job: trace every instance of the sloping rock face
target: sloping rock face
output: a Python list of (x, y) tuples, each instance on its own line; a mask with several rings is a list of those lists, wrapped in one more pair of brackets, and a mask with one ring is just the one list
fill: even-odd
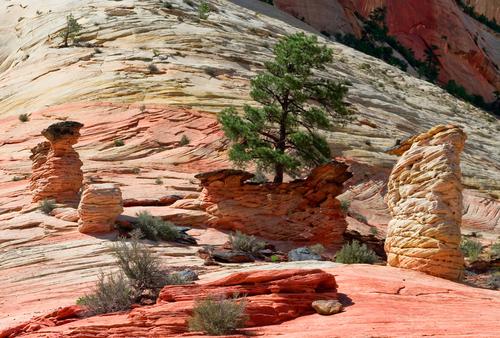
[(83, 164), (79, 157), (78, 153), (73, 149), (73, 145), (77, 143), (80, 135), (79, 131), (83, 126), (80, 122), (65, 121), (53, 124), (42, 131), (42, 135), (49, 139), (50, 149), (48, 149), (47, 142), (42, 142), (32, 149), (32, 154), (31, 158), (33, 162), (32, 168), (33, 170), (30, 185), (33, 194), (32, 201), (37, 202), (44, 199), (52, 199), (60, 203), (77, 203), (79, 198), (78, 194), (82, 185), (83, 175), (81, 168)]
[[(60, 335), (66, 337), (133, 337), (153, 336), (158, 337), (172, 337), (187, 331), (188, 320), (191, 315), (196, 300), (212, 297), (232, 297), (236, 294), (244, 296), (247, 303), (246, 312), (248, 318), (245, 326), (250, 327), (278, 324), (314, 312), (311, 303), (316, 300), (325, 299), (337, 299), (337, 285), (333, 275), (318, 269), (292, 269), (288, 270), (273, 270), (241, 272), (213, 282), (202, 284), (167, 286), (162, 290), (156, 305), (134, 309), (127, 315), (99, 316), (74, 322), (77, 318), (80, 309), (73, 307), (65, 308), (46, 316), (35, 318), (30, 322), (0, 332), (0, 337), (14, 337), (23, 333), (32, 332), (39, 337), (56, 337)], [(69, 327), (54, 327), (65, 323), (61, 320), (72, 322)]]
[(108, 184), (89, 184), (82, 194), (81, 200), (78, 208), (79, 222), (78, 230), (83, 233), (91, 233), (108, 232), (114, 230), (115, 219), (123, 212), (122, 199), (122, 194), (118, 185), (106, 183)]
[(320, 243), (329, 246), (341, 244), (343, 240), (342, 236), (347, 226), (339, 201), (335, 197), (342, 193), (344, 182), (353, 175), (347, 171), (348, 166), (338, 162), (333, 162), (314, 169), (307, 179), (279, 184), (269, 183), (263, 184), (245, 183), (254, 175), (247, 172), (236, 170), (222, 170), (196, 175), (204, 189), (199, 196), (200, 205), (211, 216), (207, 225), (215, 228), (229, 230), (238, 230), (251, 235), (257, 235), (270, 240), (281, 240), (302, 243)]
[[(434, 45), (438, 48), (436, 52), (439, 57), (440, 72), (439, 81), (443, 83), (453, 80), (465, 87), (468, 92), (483, 96), (487, 102), (495, 99), (494, 92), (500, 90), (500, 72), (498, 68), (500, 60), (500, 51), (497, 47), (500, 43), (500, 37), (481, 23), (465, 14), (454, 0), (431, 0), (427, 1), (415, 0), (402, 1), (398, 0), (336, 0), (302, 1), (276, 0), (274, 5), (303, 20), (319, 30), (327, 32), (333, 35), (338, 32), (351, 33), (361, 36), (362, 24), (356, 17), (356, 12), (367, 18), (375, 8), (387, 7), (386, 23), (389, 30), (389, 34), (395, 36), (404, 46), (413, 50), (417, 59), (425, 59), (425, 50), (430, 46)], [(498, 2), (485, 0), (475, 2), (489, 2), (487, 10), (482, 4), (479, 8), (493, 14), (499, 11), (500, 7)]]
[(500, 23), (500, 0), (465, 0), (464, 2), (469, 5), (473, 7), (476, 13), (484, 15), (491, 20), (495, 20), (498, 23)]
[(386, 201), (393, 218), (388, 224), (387, 237), (385, 243), (388, 264), (392, 266), (417, 270), (436, 276), (453, 280), (461, 279), (464, 266), (464, 262), (460, 247), (461, 235), (460, 230), (462, 215), (462, 190), (460, 166), (460, 155), (464, 146), (466, 135), (460, 128), (452, 125), (444, 126), (440, 125), (433, 128), (427, 132), (402, 142), (392, 153), (402, 155), (389, 177)]

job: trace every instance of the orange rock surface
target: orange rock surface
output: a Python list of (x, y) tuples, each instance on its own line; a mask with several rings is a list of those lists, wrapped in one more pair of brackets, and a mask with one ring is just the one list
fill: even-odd
[[(310, 24), (319, 30), (326, 31), (333, 35), (338, 32), (361, 34), (362, 27), (355, 15), (356, 11), (366, 17), (375, 9), (381, 7), (387, 7), (386, 22), (390, 35), (395, 36), (404, 46), (413, 50), (417, 59), (425, 59), (425, 50), (434, 44), (437, 48), (436, 53), (439, 57), (440, 75), (438, 80), (442, 83), (446, 83), (450, 80), (454, 80), (466, 88), (468, 92), (483, 96), (487, 102), (495, 99), (494, 91), (500, 90), (500, 73), (498, 69), (500, 57), (500, 52), (497, 47), (500, 42), (499, 36), (485, 26), (464, 13), (454, 0), (431, 0), (427, 1), (417, 0), (402, 1), (398, 0), (333, 0), (308, 1), (292, 0), (275, 0), (275, 5)], [(498, 3), (492, 4), (496, 0), (487, 1), (482, 0), (474, 2), (490, 3), (477, 7), (481, 10), (487, 11), (493, 15), (498, 15)]]
[(464, 266), (463, 256), (460, 250), (462, 209), (462, 190), (460, 164), (460, 156), (464, 146), (466, 135), (459, 127), (441, 125), (431, 129), (426, 133), (421, 134), (404, 141), (391, 152), (402, 155), (389, 176), (388, 191), (385, 198), (393, 219), (389, 222), (385, 244), (388, 265), (417, 270), (436, 276), (453, 280), (462, 278)]
[(107, 183), (105, 184), (88, 184), (82, 194), (81, 200), (78, 208), (79, 222), (79, 231), (83, 233), (96, 233), (113, 231), (116, 218), (123, 212), (122, 199), (122, 195), (119, 186)]
[(254, 176), (247, 172), (235, 170), (224, 170), (195, 175), (201, 182), (203, 189), (197, 202), (211, 216), (206, 225), (211, 227), (228, 230), (238, 230), (251, 235), (257, 235), (270, 240), (281, 240), (312, 244), (319, 243), (328, 246), (341, 244), (343, 240), (342, 236), (347, 226), (339, 201), (335, 197), (342, 193), (344, 182), (351, 177), (347, 165), (337, 162), (333, 162), (314, 169), (307, 179), (294, 181), (289, 183), (276, 184), (272, 183), (258, 184), (244, 182)]
[(53, 124), (41, 132), (49, 141), (50, 146), (49, 148), (47, 142), (42, 142), (32, 149), (32, 154), (31, 158), (33, 162), (32, 168), (33, 172), (31, 178), (30, 186), (33, 196), (32, 201), (37, 202), (46, 199), (52, 199), (61, 203), (77, 203), (79, 199), (78, 194), (82, 185), (83, 178), (83, 174), (81, 169), (82, 163), (77, 152), (73, 149), (73, 145), (77, 143), (80, 135), (79, 131), (83, 126), (80, 122), (66, 121)]

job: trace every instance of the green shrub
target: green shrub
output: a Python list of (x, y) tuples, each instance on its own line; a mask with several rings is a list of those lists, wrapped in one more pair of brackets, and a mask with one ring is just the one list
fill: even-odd
[(154, 241), (161, 240), (169, 241), (177, 239), (180, 235), (173, 223), (164, 221), (160, 218), (153, 216), (147, 211), (144, 211), (137, 214), (137, 225), (143, 236), (149, 239)]
[(94, 291), (78, 299), (77, 304), (85, 307), (88, 315), (93, 315), (128, 310), (132, 303), (132, 292), (126, 279), (122, 273), (107, 275), (106, 277), (102, 272), (98, 280)]
[(493, 258), (500, 258), (500, 241), (491, 245), (490, 251)]
[(189, 321), (189, 329), (192, 331), (203, 331), (210, 335), (228, 335), (243, 327), (247, 318), (245, 314), (246, 303), (244, 300), (228, 299), (215, 299), (210, 297), (206, 299), (196, 302), (193, 311), (193, 315)]
[(12, 181), (20, 181), (24, 179), (26, 177), (14, 176), (12, 179)]
[(351, 202), (348, 200), (342, 199), (341, 201), (340, 199), (341, 208), (344, 213), (347, 214), (350, 207)]
[(463, 238), (461, 242), (460, 248), (465, 257), (466, 257), (471, 261), (476, 261), (479, 257), (482, 251), (482, 244), (479, 242), (475, 240), (468, 238)]
[(114, 146), (116, 147), (120, 147), (125, 145), (124, 141), (122, 139), (118, 139), (114, 141)]
[(139, 242), (134, 235), (130, 242), (123, 240), (112, 246), (112, 253), (117, 260), (118, 267), (128, 279), (131, 286), (138, 291), (147, 290), (145, 289), (160, 291), (158, 290), (168, 283), (168, 274), (161, 269), (160, 261), (149, 248)]
[(23, 113), (24, 114), (20, 114), (18, 117), (21, 122), (25, 122), (29, 121), (29, 114)]
[(339, 263), (348, 264), (363, 263), (372, 264), (377, 261), (377, 257), (374, 251), (370, 249), (365, 244), (361, 244), (355, 240), (353, 242), (345, 244), (336, 254), (336, 262)]
[(378, 233), (378, 229), (375, 227), (370, 227), (370, 233), (371, 235), (376, 236)]
[(309, 250), (313, 253), (321, 256), (325, 251), (325, 249), (323, 245), (318, 243), (308, 247)]
[(207, 19), (209, 15), (212, 10), (210, 6), (207, 2), (204, 1), (199, 5), (198, 10), (198, 15), (200, 19)]
[(272, 255), (270, 258), (272, 263), (280, 262), (280, 260), (281, 260), (279, 256), (275, 255)]
[(363, 215), (358, 213), (354, 213), (352, 214), (353, 218), (354, 218), (359, 221), (359, 222), (366, 223), (368, 222), (367, 218)]
[(43, 199), (39, 204), (39, 209), (45, 214), (49, 215), (56, 207), (56, 201), (52, 199)]
[(155, 184), (160, 185), (164, 184), (163, 183), (163, 180), (162, 179), (158, 177), (157, 179), (156, 177)]
[(229, 241), (231, 246), (233, 250), (236, 250), (253, 254), (257, 253), (261, 250), (265, 248), (266, 244), (264, 241), (259, 241), (256, 237), (247, 235), (240, 232), (241, 231), (236, 231), (236, 234), (229, 234)]
[(190, 139), (185, 135), (182, 135), (181, 140), (180, 138), (179, 145), (181, 146), (185, 146), (189, 144), (190, 143)]

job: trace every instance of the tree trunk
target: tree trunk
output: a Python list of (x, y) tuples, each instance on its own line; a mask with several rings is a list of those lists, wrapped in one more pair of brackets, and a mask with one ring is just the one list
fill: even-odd
[(284, 168), (282, 164), (276, 164), (275, 167), (275, 172), (274, 183), (282, 183), (283, 181), (284, 172)]

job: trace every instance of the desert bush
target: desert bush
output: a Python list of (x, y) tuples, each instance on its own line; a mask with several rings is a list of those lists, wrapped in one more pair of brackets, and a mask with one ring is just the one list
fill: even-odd
[(159, 68), (154, 64), (152, 63), (148, 65), (148, 69), (151, 75), (152, 74), (156, 74), (160, 73), (160, 72)]
[(112, 246), (112, 253), (117, 260), (118, 267), (128, 279), (132, 287), (136, 290), (140, 291), (148, 289), (153, 290), (158, 290), (168, 283), (168, 274), (161, 269), (160, 261), (149, 248), (139, 242), (137, 236), (134, 236), (130, 242), (123, 240)]
[(339, 263), (348, 264), (363, 263), (372, 264), (377, 261), (377, 257), (374, 251), (368, 248), (365, 243), (361, 244), (355, 240), (350, 243), (345, 244), (336, 254), (336, 262)]
[(23, 113), (24, 114), (20, 114), (18, 117), (18, 119), (22, 122), (28, 122), (29, 120), (29, 114)]
[(56, 208), (56, 201), (52, 199), (43, 199), (39, 204), (39, 208), (43, 213), (48, 215), (49, 214)]
[(163, 183), (163, 180), (162, 179), (158, 177), (158, 178), (155, 179), (155, 184), (160, 185), (164, 184)]
[(491, 255), (494, 258), (500, 258), (500, 241), (497, 242), (493, 244), (492, 244), (490, 249)]
[(203, 331), (210, 335), (224, 335), (231, 334), (239, 328), (243, 328), (247, 318), (245, 314), (246, 304), (245, 300), (227, 299), (217, 299), (210, 297), (196, 302), (193, 310), (193, 315), (189, 321), (189, 329), (192, 331)]
[(151, 240), (162, 240), (169, 241), (177, 239), (179, 237), (179, 233), (174, 224), (170, 222), (164, 221), (158, 217), (152, 216), (148, 211), (144, 211), (137, 214), (137, 224), (138, 228), (145, 237)]
[(359, 222), (366, 223), (368, 222), (367, 218), (363, 215), (358, 213), (352, 213), (352, 217), (359, 221)]
[(114, 141), (114, 146), (116, 147), (120, 147), (125, 145), (124, 141), (122, 139), (118, 139)]
[(88, 315), (93, 315), (128, 310), (133, 302), (131, 297), (132, 291), (126, 278), (121, 273), (105, 275), (102, 272), (98, 280), (95, 288), (93, 292), (82, 297), (77, 300), (77, 304), (85, 307)]
[(313, 245), (312, 245), (307, 248), (313, 253), (321, 256), (325, 251), (325, 249), (323, 245), (318, 243)]
[(212, 10), (210, 6), (207, 2), (204, 1), (199, 5), (198, 10), (198, 15), (200, 19), (207, 19), (209, 15)]
[(378, 230), (377, 228), (372, 226), (371, 228), (370, 226), (370, 234), (374, 236), (376, 236), (378, 234)]
[(466, 257), (471, 261), (476, 261), (479, 257), (482, 251), (482, 244), (478, 241), (468, 238), (463, 238), (461, 242), (460, 248), (465, 257)]
[(12, 179), (12, 181), (20, 181), (24, 179), (25, 177), (18, 176), (14, 176)]
[(258, 253), (261, 250), (265, 248), (266, 244), (264, 241), (259, 241), (256, 237), (247, 235), (240, 232), (241, 231), (236, 231), (236, 234), (229, 234), (229, 241), (232, 249), (249, 253), (254, 254)]
[(190, 139), (185, 135), (182, 135), (181, 140), (180, 138), (179, 145), (181, 146), (185, 146), (189, 144), (190, 143)]
[(346, 215), (350, 207), (350, 203), (352, 203), (348, 200), (343, 199), (339, 201), (341, 202), (340, 203), (342, 211), (343, 211)]

